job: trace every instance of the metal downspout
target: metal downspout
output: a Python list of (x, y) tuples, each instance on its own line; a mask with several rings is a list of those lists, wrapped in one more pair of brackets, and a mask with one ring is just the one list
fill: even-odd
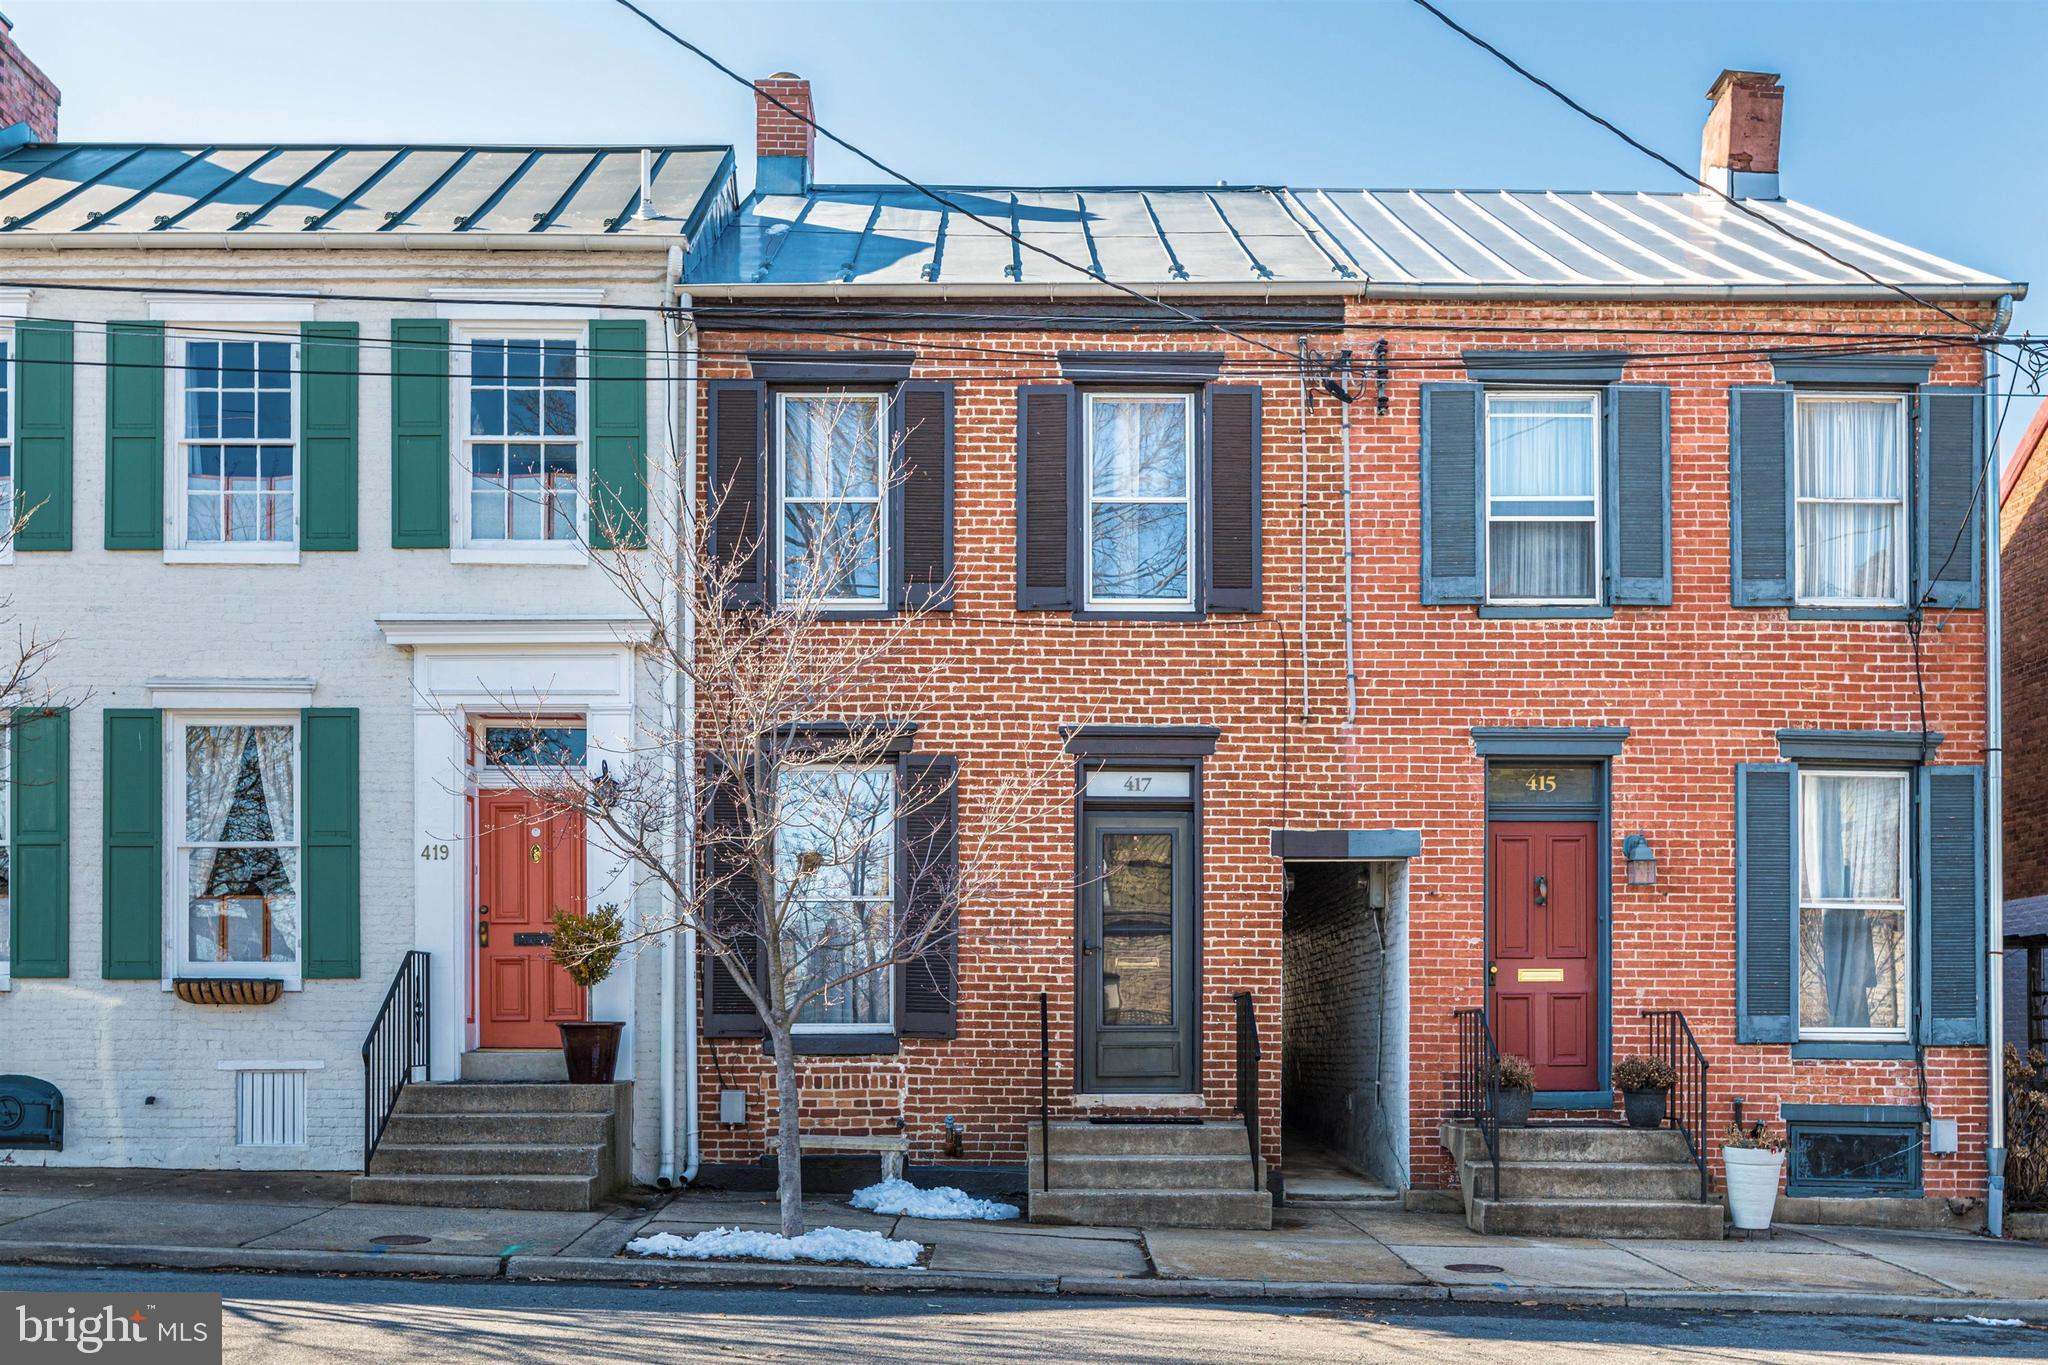
[[(699, 337), (695, 324), (684, 315), (693, 303), (689, 294), (678, 292), (675, 319), (683, 356), (682, 395), (683, 428), (678, 535), (690, 538), (678, 556), (683, 578), (679, 589), (680, 647), (684, 659), (694, 660), (697, 631), (697, 472), (696, 409)], [(696, 855), (693, 838), (697, 748), (694, 735), (696, 685), (693, 672), (684, 671), (678, 679), (672, 670), (670, 683), (680, 691), (673, 714), (680, 737), (677, 780), (671, 788), (679, 794), (675, 822), (681, 857), (672, 865), (688, 897), (694, 902)], [(680, 1179), (686, 1184), (695, 1180), (701, 1163), (698, 940), (694, 926), (682, 932), (685, 1040), (683, 1105), (686, 1163)]]
[[(2003, 1096), (2003, 785), (2001, 516), (1997, 495), (1998, 452), (1995, 446), (1997, 423), (1998, 357), (1995, 348), (1986, 347), (1985, 356), (1985, 413), (1982, 426), (1992, 447), (1984, 455), (1988, 466), (1981, 480), (1988, 501), (1984, 521), (1986, 649), (1985, 850), (1988, 921), (1986, 948), (1987, 990), (1987, 1231), (1993, 1236), (2003, 1236), (2006, 1147)], [(2000, 299), (1992, 334), (2002, 335), (2011, 318), (2011, 296)]]
[(1345, 680), (1346, 690), (1346, 725), (1356, 723), (1358, 694), (1355, 652), (1355, 561), (1353, 515), (1354, 506), (1351, 403), (1341, 401), (1342, 487), (1341, 497), (1342, 519), (1343, 614)]
[[(676, 1172), (676, 1094), (675, 1077), (677, 1057), (676, 950), (672, 933), (664, 936), (659, 955), (659, 1163), (656, 1185), (666, 1189), (674, 1183)], [(668, 345), (664, 349), (670, 422), (681, 423), (676, 409), (680, 400), (675, 355), (676, 325), (672, 314), (664, 314)], [(687, 463), (677, 456), (688, 439), (686, 423), (668, 441), (665, 481), (680, 478), (678, 471)], [(664, 281), (664, 301), (679, 286), (685, 256), (679, 246), (670, 247)], [(674, 715), (673, 669), (665, 669), (662, 684), (664, 716)], [(662, 595), (664, 621), (672, 618), (673, 574), (665, 574)], [(673, 867), (675, 855), (673, 828), (662, 839), (662, 857)], [(666, 890), (663, 899), (670, 924), (675, 919), (675, 894)]]

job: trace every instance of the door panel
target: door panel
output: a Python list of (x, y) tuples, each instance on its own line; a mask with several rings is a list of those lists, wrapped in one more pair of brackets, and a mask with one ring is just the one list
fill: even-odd
[(1193, 875), (1192, 818), (1186, 814), (1134, 815), (1093, 814), (1085, 817), (1079, 980), (1083, 1090), (1183, 1093), (1194, 1087)]
[(1490, 826), (1493, 937), (1491, 971), (1493, 1019), (1499, 1051), (1524, 1057), (1534, 1065), (1538, 1091), (1589, 1091), (1599, 1088), (1599, 989), (1597, 827), (1589, 822), (1504, 822)]
[(522, 792), (485, 792), (478, 797), (478, 903), (476, 922), (480, 988), (480, 1045), (487, 1048), (536, 1048), (559, 1046), (557, 1024), (586, 1018), (586, 996), (550, 958), (550, 922), (556, 909), (579, 915), (584, 912), (585, 858), (583, 819), (578, 812), (547, 814), (545, 802)]

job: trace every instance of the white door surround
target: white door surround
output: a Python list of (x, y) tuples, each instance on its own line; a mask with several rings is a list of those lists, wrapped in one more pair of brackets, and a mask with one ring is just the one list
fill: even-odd
[[(651, 625), (638, 616), (563, 616), (405, 615), (377, 619), (387, 644), (412, 649), (414, 693), (414, 947), (430, 953), (433, 1081), (459, 1079), (461, 1054), (476, 1047), (472, 974), (468, 728), (475, 716), (541, 711), (582, 715), (587, 729), (587, 765), (594, 770), (607, 759), (622, 769), (634, 752), (636, 647), (651, 637)], [(636, 957), (626, 954), (614, 972), (590, 992), (590, 1018), (623, 1021), (617, 1079), (633, 1079)], [(629, 933), (637, 926), (630, 867), (593, 838), (587, 849), (587, 904), (618, 903), (625, 910)], [(444, 846), (448, 856), (422, 856)]]

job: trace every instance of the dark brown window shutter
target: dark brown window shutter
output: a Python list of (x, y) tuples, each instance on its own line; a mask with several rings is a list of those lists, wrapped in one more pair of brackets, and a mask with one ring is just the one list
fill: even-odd
[(1208, 609), (1221, 612), (1255, 612), (1261, 609), (1262, 593), (1262, 450), (1262, 391), (1258, 385), (1209, 385), (1209, 447), (1208, 510), (1209, 574)]
[(1078, 428), (1080, 404), (1072, 384), (1021, 385), (1018, 392), (1018, 606), (1020, 610), (1065, 610), (1075, 606), (1075, 546), (1080, 538), (1075, 523), (1081, 444)]
[(896, 1032), (903, 1037), (952, 1038), (956, 1033), (958, 920), (956, 894), (958, 859), (956, 764), (951, 757), (915, 755), (903, 758), (900, 775), (903, 811), (899, 824), (897, 899), (899, 919), (906, 937), (933, 925), (922, 951), (896, 970)]
[(766, 601), (765, 507), (768, 503), (764, 473), (767, 459), (766, 385), (754, 380), (712, 380), (708, 385), (708, 478), (711, 524), (710, 551), (716, 561), (737, 563), (731, 594), (736, 602), (758, 604)]
[[(759, 890), (736, 842), (741, 824), (737, 774), (714, 759), (706, 763), (704, 773), (703, 872), (707, 894), (707, 918), (720, 937), (736, 946), (758, 984), (761, 974)], [(729, 966), (705, 944), (701, 948), (704, 1034), (714, 1037), (756, 1037), (764, 1035), (762, 1021)]]
[(898, 467), (902, 473), (894, 500), (896, 508), (895, 548), (903, 606), (911, 609), (952, 608), (953, 536), (954, 388), (952, 381), (912, 381), (900, 385), (893, 405)]

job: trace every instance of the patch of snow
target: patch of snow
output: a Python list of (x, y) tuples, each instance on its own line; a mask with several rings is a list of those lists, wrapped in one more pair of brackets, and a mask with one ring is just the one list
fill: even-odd
[(891, 1239), (872, 1231), (826, 1227), (813, 1229), (792, 1240), (778, 1233), (734, 1228), (717, 1228), (685, 1238), (672, 1233), (658, 1233), (629, 1241), (624, 1250), (640, 1255), (685, 1259), (751, 1259), (773, 1261), (849, 1262), (880, 1268), (913, 1268), (923, 1250), (922, 1243)]
[(1958, 1324), (1963, 1323), (1989, 1327), (2022, 1327), (2026, 1325), (2023, 1319), (2015, 1318), (1991, 1318), (1978, 1315), (1966, 1315), (1961, 1317), (1938, 1317), (1933, 1320), (1938, 1323)]
[(885, 1214), (904, 1215), (919, 1219), (1004, 1221), (1018, 1218), (1021, 1212), (1015, 1205), (976, 1198), (955, 1187), (922, 1189), (896, 1177), (856, 1191), (850, 1199), (853, 1208)]

